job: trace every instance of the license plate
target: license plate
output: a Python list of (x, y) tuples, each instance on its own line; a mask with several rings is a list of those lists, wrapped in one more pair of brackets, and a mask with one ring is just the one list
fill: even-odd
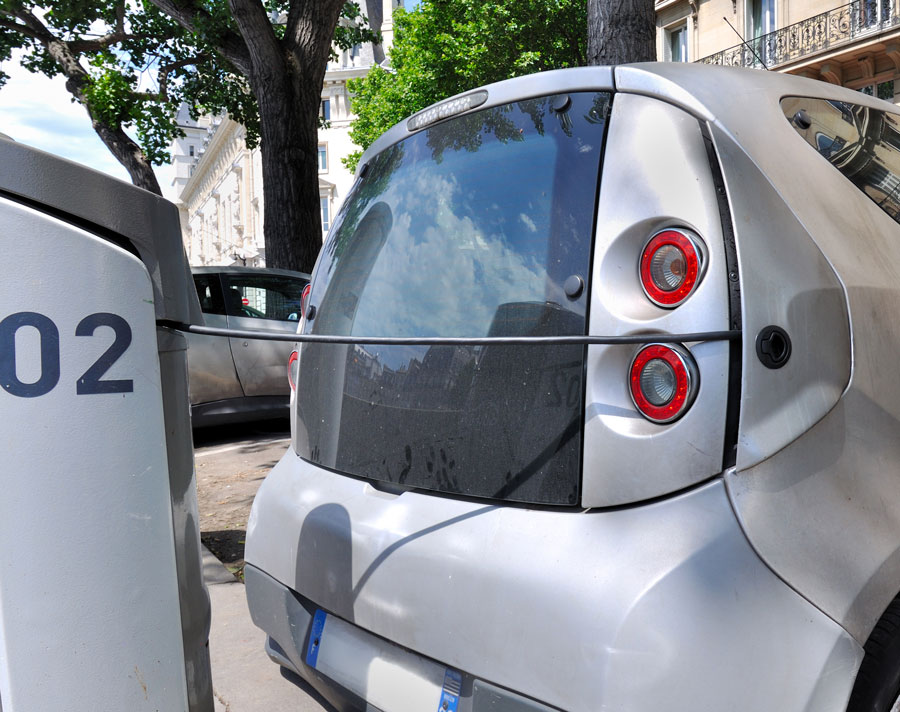
[(312, 621), (306, 655), (306, 664), (384, 712), (457, 712), (462, 680), (461, 674), (371, 634), (333, 615), (318, 609)]

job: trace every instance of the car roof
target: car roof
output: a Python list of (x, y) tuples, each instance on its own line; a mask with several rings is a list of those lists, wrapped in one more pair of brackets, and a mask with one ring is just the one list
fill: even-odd
[(311, 279), (308, 273), (276, 268), (268, 268), (237, 266), (192, 266), (190, 271), (194, 274), (267, 274), (291, 277), (308, 281)]
[[(760, 113), (746, 110), (748, 106), (772, 108), (778, 112), (780, 98), (791, 95), (837, 100), (896, 112), (897, 108), (888, 103), (850, 89), (798, 76), (752, 69), (677, 62), (652, 62), (608, 67), (584, 67), (547, 71), (497, 82), (441, 101), (413, 115), (417, 116), (437, 107), (483, 93), (487, 96), (459, 115), (530, 98), (569, 92), (592, 91), (610, 91), (654, 97), (679, 107), (702, 120), (718, 124), (729, 134), (735, 137), (760, 126)], [(410, 131), (408, 117), (388, 130), (366, 150), (358, 164), (357, 175), (376, 154), (432, 124)]]

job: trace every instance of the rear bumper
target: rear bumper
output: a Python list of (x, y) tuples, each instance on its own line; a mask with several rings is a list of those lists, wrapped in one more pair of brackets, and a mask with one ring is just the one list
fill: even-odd
[(562, 710), (761, 710), (833, 712), (844, 710), (863, 651), (845, 631), (785, 585), (754, 554), (736, 522), (721, 480), (674, 498), (641, 507), (602, 512), (558, 512), (486, 505), (409, 492), (395, 496), (305, 463), (290, 450), (259, 490), (251, 515), (247, 543), (247, 594), (253, 620), (275, 641), (270, 653), (314, 683), (342, 692), (328, 678), (304, 664), (312, 613), (319, 607), (383, 641), (391, 655), (415, 668), (420, 657), (463, 674), (465, 682), (459, 710), (475, 710), (471, 687), (476, 680)]

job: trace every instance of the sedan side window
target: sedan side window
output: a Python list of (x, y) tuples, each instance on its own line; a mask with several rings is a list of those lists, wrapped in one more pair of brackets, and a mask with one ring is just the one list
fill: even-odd
[(280, 320), (295, 320), (300, 311), (301, 297), (306, 281), (285, 276), (275, 275), (222, 275), (225, 286), (226, 307), (229, 315), (234, 316)]
[(218, 276), (214, 274), (195, 274), (193, 277), (199, 300), (202, 312), (206, 314), (212, 314), (225, 315), (225, 305)]

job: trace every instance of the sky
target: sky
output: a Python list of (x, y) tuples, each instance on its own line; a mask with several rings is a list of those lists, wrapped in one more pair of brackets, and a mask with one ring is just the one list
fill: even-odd
[[(71, 102), (71, 97), (65, 88), (65, 79), (59, 76), (51, 80), (40, 74), (32, 74), (20, 66), (18, 53), (0, 66), (10, 77), (6, 85), (0, 88), (0, 131), (17, 141), (91, 167), (130, 183), (129, 175), (112, 155), (93, 130), (86, 111), (81, 105)], [(171, 183), (174, 172), (170, 166), (155, 167), (156, 175), (165, 196), (174, 199)]]
[[(21, 53), (16, 52), (10, 61), (0, 63), (0, 68), (11, 77), (0, 90), (0, 131), (17, 141), (91, 167), (128, 182), (130, 178), (125, 170), (112, 155), (93, 130), (86, 111), (83, 107), (71, 101), (71, 95), (65, 90), (65, 78), (58, 76), (52, 80), (40, 74), (32, 74), (20, 66)], [(175, 195), (171, 184), (175, 170), (170, 165), (153, 168), (165, 197), (174, 200)], [(419, 0), (405, 0), (406, 10), (413, 10), (419, 5)]]

